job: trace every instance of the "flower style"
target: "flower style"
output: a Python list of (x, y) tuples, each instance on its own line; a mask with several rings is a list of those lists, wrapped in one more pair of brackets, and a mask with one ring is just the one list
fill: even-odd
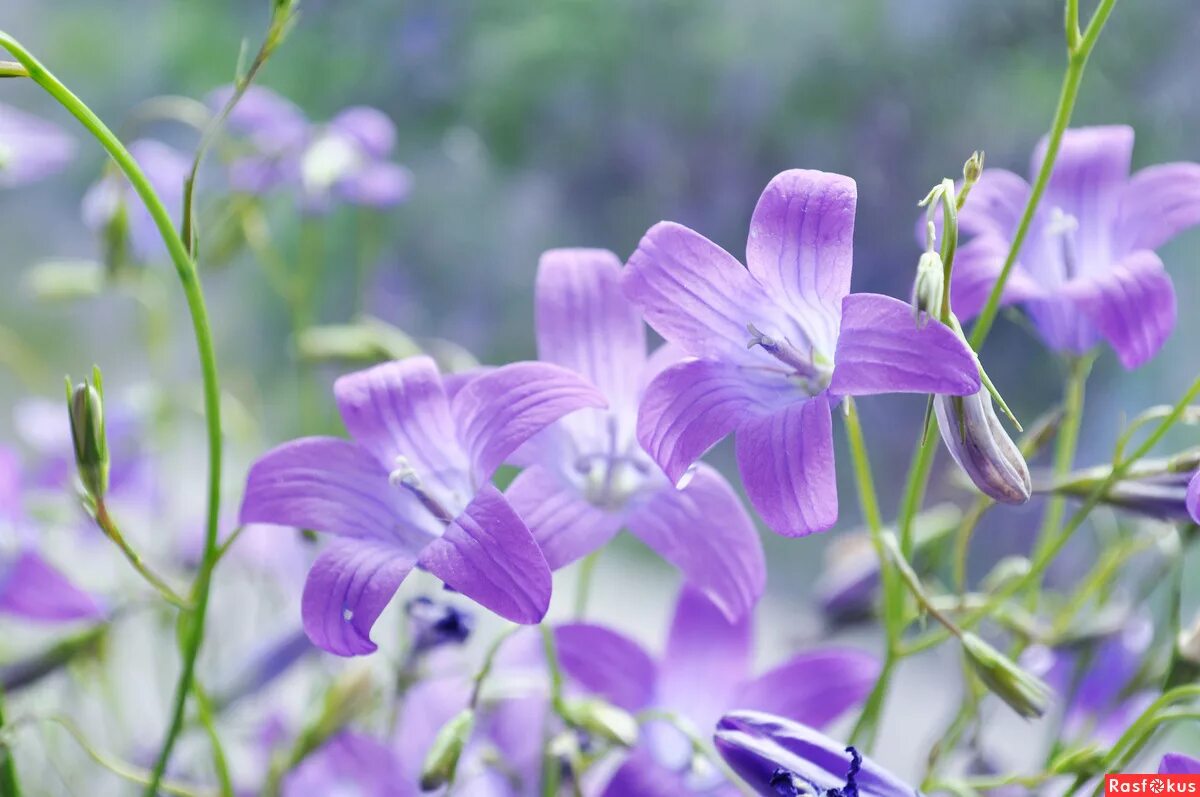
[(730, 433), (735, 433), (739, 469), (752, 502), (772, 530), (792, 537), (829, 529), (838, 516), (830, 408), (844, 397), (899, 392), (969, 395), (981, 388), (977, 364), (969, 349), (954, 332), (942, 324), (915, 325), (909, 304), (877, 294), (849, 294), (856, 187), (850, 177), (795, 169), (778, 175), (766, 187), (751, 218), (746, 267), (709, 240), (682, 225), (666, 222), (651, 227), (632, 256), (624, 276), (625, 293), (642, 308), (648, 324), (692, 358), (664, 370), (647, 388), (639, 413), (637, 439), (674, 482), (681, 480), (697, 457)]
[(870, 759), (859, 756), (855, 751), (809, 727), (775, 715), (752, 711), (737, 711), (720, 718), (715, 736), (717, 750), (734, 771), (760, 794), (769, 797), (808, 795), (851, 797), (919, 797), (919, 793)]
[[(821, 728), (861, 701), (871, 689), (880, 666), (873, 656), (850, 649), (828, 648), (804, 652), (757, 677), (751, 677), (752, 626), (750, 617), (731, 623), (699, 592), (685, 588), (680, 594), (663, 659), (657, 663), (634, 642), (604, 627), (585, 624), (562, 625), (555, 630), (563, 670), (578, 686), (600, 693), (613, 704), (632, 712), (659, 708), (686, 720), (703, 736), (710, 734), (722, 714), (732, 709), (767, 709)], [(615, 774), (602, 793), (608, 797), (636, 794), (646, 797), (664, 797), (708, 791), (725, 782), (718, 772), (694, 769), (690, 742), (675, 726), (655, 721), (645, 727), (642, 742)]]
[(570, 411), (604, 405), (604, 398), (577, 376), (557, 366), (540, 363), (513, 363), (474, 379), (448, 400), (435, 363), (422, 355), (341, 377), (334, 386), (335, 398), (353, 441), (327, 437), (305, 438), (278, 446), (258, 460), (250, 470), (240, 515), (240, 523), (272, 523), (326, 532), (337, 537), (318, 557), (308, 575), (302, 601), (304, 628), (316, 645), (338, 655), (362, 655), (376, 650), (369, 630), (411, 568), (419, 566), (497, 614), (519, 623), (538, 623), (546, 612), (551, 590), (550, 570), (530, 531), (490, 479), (497, 467), (528, 438)]
[(647, 358), (645, 328), (635, 307), (621, 295), (621, 263), (613, 253), (601, 250), (553, 250), (541, 256), (536, 289), (537, 340), (540, 359), (568, 368), (586, 378), (608, 400), (608, 410), (589, 409), (567, 416), (533, 440), (517, 458), (529, 464), (505, 493), (535, 535), (552, 569), (560, 568), (603, 546), (624, 527), (681, 570), (689, 584), (705, 592), (731, 621), (745, 614), (762, 594), (765, 581), (764, 554), (754, 525), (734, 491), (716, 470), (701, 464), (685, 486), (676, 490), (636, 442), (637, 405), (646, 384), (669, 362), (673, 352), (668, 347)]
[[(1134, 369), (1156, 354), (1176, 325), (1176, 299), (1172, 282), (1154, 251), (1180, 232), (1200, 222), (1200, 163), (1171, 163), (1149, 167), (1129, 176), (1134, 132), (1127, 126), (1077, 128), (1066, 132), (1051, 177), (1017, 262), (1005, 284), (1003, 303), (1023, 303), (1045, 343), (1056, 351), (1079, 355), (1103, 340), (1109, 342), (1124, 367)], [(953, 309), (964, 319), (979, 313), (1000, 271), (1031, 190), (1029, 184), (1013, 172), (987, 168), (959, 215), (960, 228), (976, 237), (958, 250), (952, 287)], [(1046, 150), (1045, 138), (1034, 151), (1031, 173), (1038, 172)]]
[(8, 105), (0, 104), (0, 188), (14, 188), (34, 182), (59, 171), (70, 161), (75, 149), (74, 140), (58, 127), (37, 117)]

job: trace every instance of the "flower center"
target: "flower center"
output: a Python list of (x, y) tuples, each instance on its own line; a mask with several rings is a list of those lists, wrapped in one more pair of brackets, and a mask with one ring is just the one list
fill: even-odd
[(440, 522), (447, 525), (454, 521), (454, 516), (425, 488), (419, 475), (409, 462), (405, 456), (401, 455), (395, 458), (395, 467), (389, 475), (389, 482), (394, 486), (399, 487), (412, 494), (431, 515)]
[(839, 788), (823, 789), (810, 781), (782, 767), (775, 770), (767, 784), (781, 797), (861, 797), (856, 780), (863, 762), (862, 755), (851, 745), (845, 751), (850, 754), (851, 759), (844, 786)]
[(815, 395), (827, 387), (832, 377), (832, 364), (811, 345), (806, 355), (786, 338), (775, 338), (764, 333), (752, 323), (748, 323), (746, 328), (751, 337), (747, 343), (748, 350), (759, 346), (787, 369), (783, 372), (810, 395)]
[(1051, 237), (1058, 239), (1057, 243), (1060, 248), (1064, 270), (1064, 280), (1069, 281), (1077, 275), (1078, 260), (1076, 242), (1076, 235), (1079, 225), (1077, 218), (1058, 207), (1051, 209), (1051, 215), (1046, 234)]
[(643, 485), (646, 477), (651, 471), (649, 461), (636, 446), (623, 445), (616, 418), (610, 415), (607, 424), (607, 445), (600, 451), (581, 454), (574, 463), (575, 469), (583, 478), (583, 491), (587, 500), (595, 506), (608, 510), (620, 510)]

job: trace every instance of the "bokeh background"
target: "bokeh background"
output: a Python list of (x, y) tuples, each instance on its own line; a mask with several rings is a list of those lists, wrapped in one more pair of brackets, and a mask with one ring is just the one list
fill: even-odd
[[(836, 3), (787, 0), (478, 0), (307, 0), (297, 29), (258, 81), (295, 101), (315, 120), (359, 102), (382, 108), (399, 126), (397, 158), (415, 175), (410, 201), (381, 215), (339, 209), (324, 223), (316, 255), (323, 266), (319, 321), (340, 324), (362, 308), (414, 335), (452, 340), (488, 363), (533, 357), (532, 288), (538, 254), (554, 246), (596, 246), (628, 256), (647, 227), (662, 218), (686, 223), (741, 256), (751, 209), (770, 176), (789, 167), (815, 168), (853, 175), (860, 186), (853, 288), (906, 296), (919, 251), (913, 237), (916, 203), (942, 176), (955, 176), (973, 149), (985, 149), (988, 164), (1026, 173), (1031, 150), (1050, 122), (1064, 65), (1061, 3), (1051, 0), (966, 3), (949, 0), (850, 0)], [(0, 199), (0, 440), (24, 440), (14, 409), (30, 396), (60, 397), (62, 375), (102, 365), (110, 392), (137, 397), (151, 376), (186, 407), (152, 445), (173, 453), (162, 471), (182, 503), (199, 510), (203, 463), (198, 373), (185, 310), (168, 265), (161, 262), (159, 354), (148, 360), (139, 301), (120, 291), (68, 302), (40, 299), (28, 276), (44, 260), (95, 259), (99, 245), (80, 220), (79, 197), (104, 166), (103, 154), (27, 81), (5, 81), (0, 99), (68, 126), (79, 140), (78, 155), (65, 173)], [(139, 103), (156, 95), (203, 96), (232, 78), (244, 38), (254, 44), (265, 25), (267, 2), (152, 0), (5, 0), (0, 21), (118, 130)], [(1085, 78), (1075, 124), (1128, 123), (1137, 129), (1135, 165), (1200, 158), (1200, 95), (1195, 90), (1200, 7), (1194, 0), (1119, 3)], [(290, 326), (278, 297), (248, 257), (202, 266), (231, 410), (227, 503), (235, 505), (245, 467), (264, 446), (296, 434), (298, 394)], [(1200, 369), (1200, 233), (1192, 230), (1161, 251), (1180, 298), (1179, 326), (1159, 357), (1132, 375), (1107, 354), (1100, 358), (1091, 384), (1080, 460), (1104, 460), (1124, 414), (1175, 399)], [(770, 565), (769, 597), (760, 621), (764, 656), (818, 633), (808, 602), (828, 541), (859, 522), (848, 469), (843, 466), (842, 521), (822, 538), (788, 542), (763, 531)], [(676, 577), (628, 540), (599, 565), (594, 611), (655, 641), (667, 617)], [(1056, 400), (1063, 367), (1018, 323), (1000, 322), (985, 351), (988, 369), (1021, 418), (1031, 419)], [(884, 731), (883, 760), (908, 773), (942, 716), (930, 698), (953, 702), (936, 658), (909, 666)], [(889, 397), (861, 402), (885, 512), (893, 514), (923, 409), (922, 399)], [(1034, 508), (994, 514), (982, 533), (983, 559), (1020, 544), (1040, 518)], [(270, 210), (279, 238), (296, 251), (298, 216), (285, 199)], [(154, 125), (144, 131), (190, 148), (195, 137), (184, 128)], [(374, 275), (366, 295), (355, 297), (355, 279), (367, 259)], [(114, 553), (100, 548), (90, 568), (124, 567)], [(201, 522), (183, 512), (177, 527), (157, 533), (182, 536)], [(713, 457), (732, 474), (730, 451), (719, 449)], [(942, 479), (934, 495), (955, 495)]]

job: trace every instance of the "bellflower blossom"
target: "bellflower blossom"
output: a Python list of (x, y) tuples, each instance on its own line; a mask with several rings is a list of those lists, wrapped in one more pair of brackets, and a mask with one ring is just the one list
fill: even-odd
[(409, 170), (387, 159), (395, 148), (396, 132), (394, 123), (380, 110), (365, 106), (355, 106), (341, 111), (325, 126), (316, 130), (302, 155), (301, 178), (307, 204), (311, 210), (322, 210), (335, 198), (350, 204), (380, 209), (394, 206), (407, 198), (413, 180)]
[[(1157, 353), (1173, 329), (1176, 321), (1176, 295), (1171, 281), (1154, 250), (1185, 229), (1200, 223), (1200, 163), (1171, 163), (1148, 167), (1130, 176), (1134, 131), (1126, 125), (1066, 130), (1050, 181), (1003, 293), (1003, 303), (1023, 303), (1045, 343), (1056, 351), (1079, 355), (1103, 340), (1109, 343), (1126, 369), (1138, 367)], [(958, 250), (952, 288), (953, 309), (964, 319), (979, 313), (1001, 269), (1031, 188), (1020, 176), (1002, 169), (986, 169), (959, 215), (960, 228), (976, 237)], [(1044, 138), (1033, 154), (1031, 174), (1039, 170), (1047, 146)]]
[(797, 536), (831, 528), (838, 515), (831, 409), (843, 397), (899, 392), (969, 395), (981, 388), (978, 368), (972, 353), (955, 333), (942, 324), (915, 325), (909, 304), (880, 294), (849, 294), (857, 185), (848, 177), (815, 171), (791, 170), (774, 177), (764, 191), (751, 218), (746, 267), (714, 243), (684, 226), (664, 221), (647, 231), (623, 274), (625, 292), (642, 310), (649, 325), (693, 358), (666, 369), (647, 388), (639, 413), (637, 438), (672, 481), (679, 482), (697, 458), (730, 433), (735, 433), (738, 466), (752, 503), (770, 527), (782, 535)]
[[(750, 617), (731, 623), (714, 604), (697, 591), (685, 588), (679, 597), (664, 656), (657, 663), (636, 643), (604, 627), (586, 624), (561, 625), (555, 632), (564, 673), (581, 686), (598, 692), (615, 705), (634, 713), (655, 707), (688, 720), (703, 737), (712, 731), (721, 715), (732, 709), (769, 709), (820, 728), (863, 700), (873, 685), (880, 666), (873, 656), (849, 649), (826, 648), (801, 653), (757, 677), (751, 676), (752, 630)], [(658, 722), (647, 725), (641, 742), (608, 783), (602, 795), (609, 797), (638, 794), (647, 797), (707, 793), (726, 784), (719, 772), (694, 770), (691, 743), (675, 726)]]
[(757, 532), (736, 493), (716, 470), (701, 464), (683, 489), (676, 489), (653, 463), (636, 440), (637, 408), (644, 386), (672, 360), (672, 350), (666, 348), (647, 358), (645, 328), (636, 308), (621, 295), (621, 263), (614, 254), (601, 250), (554, 250), (541, 256), (536, 289), (537, 342), (540, 359), (576, 371), (608, 399), (608, 410), (584, 410), (566, 417), (534, 439), (517, 457), (530, 463), (505, 494), (534, 533), (552, 569), (560, 568), (604, 546), (623, 526), (682, 572), (688, 583), (705, 592), (731, 620), (750, 611), (764, 589), (765, 558)]
[(353, 441), (329, 437), (310, 437), (283, 444), (264, 455), (250, 470), (239, 520), (307, 528), (335, 535), (309, 571), (302, 602), (303, 626), (316, 645), (339, 655), (361, 655), (376, 650), (368, 635), (373, 624), (411, 568), (419, 566), (492, 611), (515, 622), (536, 623), (544, 616), (551, 592), (550, 570), (530, 531), (490, 479), (497, 467), (531, 436), (570, 411), (604, 404), (603, 397), (579, 377), (559, 367), (541, 363), (513, 363), (474, 379), (448, 400), (435, 362), (421, 355), (341, 377), (334, 386), (335, 398)]
[(716, 749), (727, 763), (758, 793), (767, 797), (886, 797), (918, 797), (920, 793), (868, 758), (860, 757), (855, 751), (809, 727), (774, 715), (752, 711), (739, 711), (725, 715), (718, 723), (715, 738)]
[[(228, 180), (235, 191), (252, 194), (262, 194), (298, 179), (300, 154), (309, 139), (309, 122), (298, 106), (270, 89), (251, 84), (226, 120), (226, 128), (236, 137), (235, 154), (229, 165)], [(227, 103), (234, 89), (227, 86), (212, 92), (205, 102), (215, 114)]]
[(5, 104), (0, 104), (0, 189), (18, 187), (39, 180), (60, 170), (70, 161), (75, 149), (74, 140), (58, 127), (37, 117)]

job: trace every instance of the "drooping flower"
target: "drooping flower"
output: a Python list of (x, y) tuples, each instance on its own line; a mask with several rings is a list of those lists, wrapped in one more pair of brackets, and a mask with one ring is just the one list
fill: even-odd
[[(1185, 229), (1200, 223), (1200, 163), (1171, 163), (1149, 167), (1129, 176), (1134, 132), (1127, 126), (1076, 128), (1065, 133), (1054, 170), (1016, 264), (1005, 287), (1003, 302), (1023, 304), (1044, 341), (1055, 351), (1081, 355), (1102, 340), (1109, 342), (1125, 368), (1136, 368), (1157, 353), (1175, 326), (1176, 300), (1173, 285), (1154, 250)], [(951, 297), (956, 314), (965, 319), (979, 313), (1001, 269), (1031, 189), (1023, 178), (1002, 169), (986, 169), (958, 217), (961, 229), (976, 236), (957, 251)], [(1038, 172), (1047, 149), (1044, 138), (1033, 154), (1031, 174)]]
[(408, 195), (412, 180), (410, 171), (388, 159), (395, 145), (396, 131), (394, 123), (380, 110), (366, 106), (355, 106), (341, 111), (325, 126), (316, 130), (302, 155), (301, 168), (302, 182), (309, 210), (320, 210), (336, 199), (355, 205), (376, 208), (387, 208), (402, 202)]
[(577, 376), (559, 367), (541, 363), (513, 363), (476, 378), (448, 400), (434, 361), (423, 356), (385, 364), (340, 378), (335, 385), (335, 397), (353, 441), (329, 437), (305, 438), (278, 446), (256, 462), (249, 474), (239, 522), (273, 523), (329, 533), (337, 538), (320, 554), (309, 573), (302, 602), (303, 625), (316, 645), (342, 656), (373, 652), (369, 630), (411, 568), (418, 565), (475, 601), (515, 622), (536, 623), (544, 616), (551, 595), (550, 571), (529, 529), (490, 481), (495, 469), (528, 438), (572, 410), (604, 405), (603, 397)]
[(746, 267), (711, 241), (681, 225), (665, 222), (650, 229), (632, 256), (624, 275), (625, 294), (640, 306), (649, 324), (692, 358), (664, 370), (647, 388), (639, 413), (638, 440), (675, 483), (684, 477), (692, 463), (719, 440), (734, 432), (739, 467), (752, 503), (773, 530), (791, 536), (826, 530), (836, 521), (838, 509), (833, 455), (832, 408), (843, 397), (899, 392), (969, 395), (981, 388), (977, 364), (962, 340), (943, 324), (915, 324), (909, 304), (884, 295), (849, 294), (856, 187), (850, 177), (795, 169), (776, 176), (765, 189), (751, 218)]
[(731, 620), (747, 612), (761, 595), (765, 580), (764, 554), (755, 527), (732, 488), (716, 470), (701, 464), (683, 489), (676, 489), (655, 466), (636, 439), (637, 406), (646, 384), (670, 362), (671, 351), (667, 348), (647, 358), (645, 328), (635, 307), (621, 294), (621, 265), (615, 254), (602, 250), (554, 250), (541, 256), (536, 289), (537, 340), (540, 359), (574, 370), (606, 396), (609, 408), (580, 411), (564, 418), (532, 441), (517, 458), (528, 466), (507, 490), (507, 496), (534, 533), (552, 569), (560, 568), (602, 547), (624, 527), (682, 571), (688, 583), (705, 592)]
[(0, 188), (18, 187), (39, 180), (60, 170), (69, 162), (75, 151), (74, 140), (56, 125), (8, 105), (0, 103)]
[(940, 435), (954, 460), (977, 488), (993, 500), (1010, 504), (1023, 504), (1031, 496), (1032, 482), (1027, 464), (1019, 448), (1005, 430), (995, 411), (992, 398), (986, 387), (982, 387), (970, 396), (936, 396), (934, 406)]
[[(862, 700), (871, 689), (880, 666), (872, 656), (847, 648), (824, 648), (801, 653), (761, 675), (753, 678), (750, 659), (753, 645), (751, 618), (729, 622), (714, 604), (697, 591), (685, 588), (679, 597), (664, 656), (656, 663), (638, 644), (607, 628), (586, 624), (559, 625), (555, 632), (563, 670), (578, 686), (600, 694), (616, 706), (635, 712), (653, 708), (669, 712), (688, 721), (703, 737), (711, 733), (721, 715), (733, 709), (769, 709), (792, 719), (822, 728)], [(663, 721), (645, 725), (642, 741), (608, 783), (602, 794), (608, 797), (636, 794), (649, 797), (704, 793), (725, 782), (719, 772), (696, 767), (690, 742), (677, 728)]]
[(1200, 760), (1187, 755), (1176, 753), (1172, 753), (1163, 756), (1158, 769), (1158, 774), (1200, 774)]
[(753, 711), (737, 711), (720, 718), (715, 735), (716, 749), (732, 769), (760, 794), (769, 797), (825, 796), (830, 795), (864, 797), (919, 797), (919, 792), (870, 759), (861, 756), (851, 748), (830, 738), (807, 726), (775, 715)]

